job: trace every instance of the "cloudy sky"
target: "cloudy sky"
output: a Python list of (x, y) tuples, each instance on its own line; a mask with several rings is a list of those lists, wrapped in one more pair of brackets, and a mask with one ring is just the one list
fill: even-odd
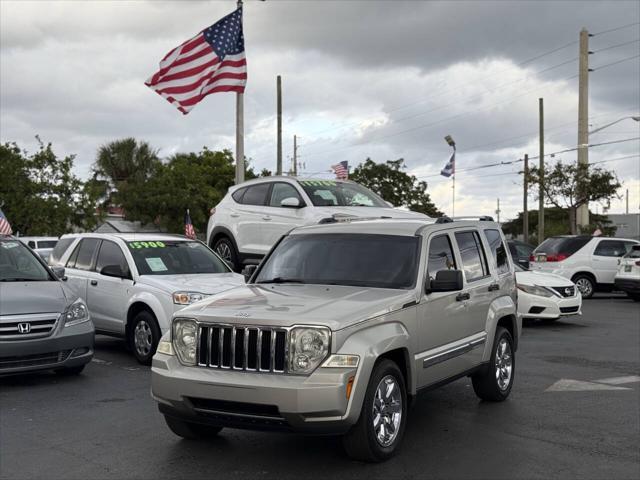
[[(306, 174), (328, 178), (329, 165), (346, 159), (354, 166), (369, 156), (377, 162), (404, 157), (409, 172), (429, 182), (429, 191), (440, 210), (451, 212), (451, 181), (437, 175), (451, 152), (442, 137), (450, 133), (458, 143), (456, 214), (493, 214), (499, 196), (503, 218), (513, 217), (522, 207), (521, 163), (465, 171), (481, 165), (512, 161), (538, 152), (538, 97), (545, 98), (546, 153), (573, 148), (577, 142), (577, 110), (578, 34), (583, 26), (595, 35), (590, 38), (590, 120), (591, 130), (640, 111), (640, 2), (619, 0), (610, 2), (470, 1), (245, 1), (244, 26), (249, 75), (245, 99), (246, 153), (257, 169), (275, 169), (276, 148), (275, 91), (277, 74), (282, 75), (284, 104), (283, 136), (285, 165), (292, 154), (292, 135), (299, 136), (299, 154)], [(143, 84), (165, 53), (235, 8), (235, 1), (1, 1), (0, 6), (0, 142), (15, 141), (28, 150), (36, 149), (35, 135), (52, 144), (59, 155), (77, 154), (76, 169), (80, 177), (88, 176), (98, 145), (129, 135), (147, 141), (164, 156), (183, 151), (234, 148), (234, 94), (210, 95), (186, 117)], [(615, 171), (630, 193), (630, 209), (640, 210), (640, 143), (636, 140), (590, 148), (590, 160)], [(640, 124), (628, 119), (591, 136), (590, 143), (612, 142), (640, 136)], [(575, 151), (555, 156), (565, 163), (576, 161)], [(624, 200), (611, 202), (611, 212), (624, 212)]]

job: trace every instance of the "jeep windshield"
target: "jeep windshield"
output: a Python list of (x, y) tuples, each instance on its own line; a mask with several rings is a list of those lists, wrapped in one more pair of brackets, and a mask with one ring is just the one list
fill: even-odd
[(0, 240), (0, 282), (48, 281), (53, 280), (46, 268), (42, 264), (28, 248), (18, 240)]
[(370, 234), (296, 234), (285, 237), (282, 241), (265, 261), (255, 281), (257, 283), (340, 285), (395, 289), (410, 289), (415, 285), (419, 259), (419, 237)]
[(157, 241), (150, 240), (146, 241), (135, 241), (127, 242), (128, 246), (140, 275), (169, 275), (215, 273), (226, 273), (231, 270), (214, 253), (201, 243), (194, 241), (167, 240)]
[(303, 188), (315, 206), (356, 206), (389, 208), (389, 206), (384, 200), (368, 189), (358, 184), (349, 182), (341, 182), (330, 180), (300, 180), (299, 183)]

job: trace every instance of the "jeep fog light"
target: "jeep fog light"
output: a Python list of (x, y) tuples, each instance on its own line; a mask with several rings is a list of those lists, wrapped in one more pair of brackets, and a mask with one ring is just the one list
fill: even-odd
[(179, 359), (184, 365), (196, 365), (197, 330), (197, 324), (194, 320), (181, 318), (176, 318), (173, 323), (173, 345)]
[(290, 354), (289, 369), (289, 373), (306, 374), (310, 373), (317, 368), (326, 357), (329, 351), (330, 335), (330, 331), (326, 328), (298, 327), (291, 330), (289, 350)]

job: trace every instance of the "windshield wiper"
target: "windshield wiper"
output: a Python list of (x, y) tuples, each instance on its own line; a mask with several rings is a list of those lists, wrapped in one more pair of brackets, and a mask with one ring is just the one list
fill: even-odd
[(263, 280), (255, 283), (263, 284), (267, 284), (274, 283), (278, 284), (283, 283), (297, 283), (302, 284), (306, 283), (304, 280), (300, 279), (281, 277), (277, 277), (267, 280)]

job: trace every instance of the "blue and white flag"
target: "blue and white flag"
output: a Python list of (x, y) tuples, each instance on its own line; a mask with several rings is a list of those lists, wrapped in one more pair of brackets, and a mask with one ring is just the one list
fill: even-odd
[(455, 174), (455, 150), (454, 150), (449, 160), (445, 166), (441, 171), (441, 175), (446, 177), (450, 177)]

